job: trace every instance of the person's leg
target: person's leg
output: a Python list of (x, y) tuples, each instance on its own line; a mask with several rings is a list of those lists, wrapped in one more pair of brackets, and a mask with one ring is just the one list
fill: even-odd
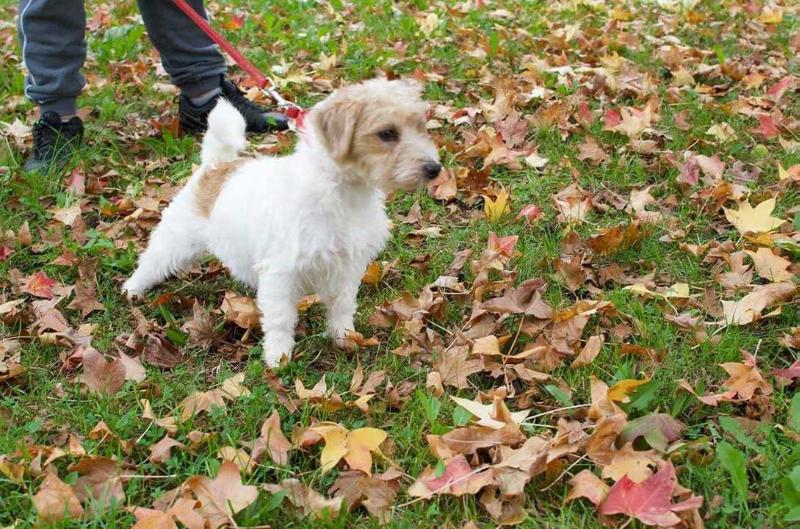
[[(205, 130), (208, 115), (215, 105), (217, 98), (222, 97), (229, 100), (244, 116), (248, 131), (259, 132), (270, 130), (285, 130), (289, 125), (284, 115), (266, 110), (248, 100), (240, 90), (230, 81), (225, 79), (226, 66), (224, 58), (217, 46), (170, 0), (137, 0), (144, 21), (151, 40), (160, 53), (164, 67), (181, 91), (179, 114), (181, 129), (186, 132), (201, 132)], [(207, 19), (202, 0), (186, 0), (195, 11)]]
[[(212, 91), (220, 89), (220, 80), (226, 71), (225, 59), (216, 45), (170, 0), (137, 0), (150, 40), (159, 52), (165, 69), (182, 92), (191, 98), (195, 98)], [(202, 0), (186, 0), (202, 17), (207, 18)]]
[(86, 82), (80, 71), (86, 56), (86, 46), (84, 38), (85, 26), (85, 14), (83, 0), (19, 0), (18, 30), (24, 63), (28, 71), (25, 81), (25, 95), (40, 105), (42, 113), (53, 111), (66, 121), (77, 113), (76, 99)]
[(86, 58), (85, 30), (85, 15), (83, 0), (19, 0), (18, 33), (21, 44), (23, 60), (28, 72), (25, 81), (25, 95), (40, 106), (40, 118), (33, 128), (33, 147), (25, 165), (25, 170), (43, 170), (60, 169), (80, 143), (83, 135), (83, 123), (77, 115), (76, 99), (86, 82), (80, 71)]

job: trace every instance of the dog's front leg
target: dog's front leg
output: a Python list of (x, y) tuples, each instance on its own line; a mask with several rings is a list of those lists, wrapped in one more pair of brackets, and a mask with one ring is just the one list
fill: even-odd
[(262, 329), (264, 334), (263, 359), (266, 365), (271, 368), (277, 367), (284, 356), (289, 360), (295, 343), (294, 334), (298, 316), (297, 311), (298, 287), (294, 274), (287, 272), (261, 272), (258, 278), (257, 304), (261, 314)]
[(343, 268), (335, 281), (331, 282), (320, 296), (327, 310), (327, 324), (330, 335), (336, 346), (341, 348), (345, 346), (347, 333), (354, 330), (354, 316), (357, 306), (357, 294), (365, 266), (353, 263)]

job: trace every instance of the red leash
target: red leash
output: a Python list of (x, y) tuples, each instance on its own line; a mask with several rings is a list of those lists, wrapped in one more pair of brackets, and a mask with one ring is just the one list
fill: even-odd
[(184, 0), (172, 0), (175, 5), (200, 29), (213, 41), (217, 44), (254, 80), (257, 86), (276, 102), (279, 107), (284, 107), (286, 116), (294, 120), (296, 128), (301, 128), (304, 111), (300, 106), (282, 97), (274, 88), (274, 83), (267, 77), (220, 34), (199, 14)]

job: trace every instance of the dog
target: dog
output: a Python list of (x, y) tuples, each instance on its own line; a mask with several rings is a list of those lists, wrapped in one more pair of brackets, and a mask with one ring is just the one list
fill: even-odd
[(202, 141), (200, 166), (166, 209), (132, 275), (122, 286), (129, 298), (141, 297), (151, 287), (190, 265), (206, 251), (217, 257), (236, 279), (256, 289), (263, 333), (263, 360), (271, 369), (291, 359), (298, 316), (296, 302), (304, 295), (316, 293), (326, 308), (328, 332), (336, 345), (343, 348), (348, 332), (353, 331), (357, 292), (366, 267), (382, 250), (390, 234), (385, 204), (387, 194), (397, 190), (412, 191), (438, 176), (442, 168), (436, 147), (426, 128), (426, 104), (422, 99), (420, 86), (410, 81), (375, 79), (337, 89), (309, 111), (298, 134), (298, 143), (292, 155), (277, 157), (241, 158), (240, 153), (246, 146), (244, 119), (230, 103), (221, 99), (208, 117), (208, 129)]

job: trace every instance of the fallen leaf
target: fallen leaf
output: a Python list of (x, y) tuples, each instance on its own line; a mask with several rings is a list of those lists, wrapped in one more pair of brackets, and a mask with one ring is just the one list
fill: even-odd
[(791, 265), (790, 261), (777, 255), (771, 250), (767, 248), (761, 247), (756, 252), (746, 251), (754, 261), (754, 265), (759, 276), (771, 282), (780, 282), (793, 280), (794, 276), (788, 269)]
[(609, 389), (608, 396), (611, 400), (618, 402), (629, 402), (630, 399), (628, 395), (638, 387), (648, 383), (652, 378), (647, 377), (642, 380), (629, 379), (621, 380)]
[(611, 487), (604, 501), (598, 508), (598, 512), (602, 515), (624, 514), (637, 519), (647, 525), (670, 527), (677, 524), (682, 520), (674, 513), (700, 508), (704, 499), (700, 496), (695, 496), (676, 504), (672, 504), (672, 497), (677, 484), (674, 467), (671, 462), (666, 462), (657, 473), (640, 483), (635, 483), (626, 476), (621, 479)]
[(186, 446), (182, 443), (172, 438), (167, 434), (159, 441), (150, 447), (150, 453), (149, 457), (150, 461), (159, 464), (165, 464), (171, 456), (172, 450), (174, 448), (184, 449)]
[(79, 476), (74, 485), (74, 489), (79, 500), (85, 505), (90, 505), (93, 512), (98, 513), (103, 512), (115, 506), (123, 505), (125, 501), (125, 495), (118, 462), (109, 458), (108, 457), (88, 457), (69, 467), (69, 472), (77, 472)]
[(749, 233), (762, 233), (769, 232), (776, 229), (785, 222), (781, 219), (771, 215), (776, 205), (776, 200), (772, 198), (760, 203), (753, 209), (747, 201), (740, 203), (738, 210), (724, 208), (726, 217), (731, 224), (743, 235)]
[(82, 349), (82, 355), (83, 373), (78, 377), (78, 381), (83, 384), (92, 392), (102, 394), (114, 394), (124, 385), (127, 374), (126, 368), (122, 361), (118, 358), (111, 361), (106, 361), (102, 354), (90, 347)]
[(757, 286), (747, 295), (737, 301), (721, 301), (722, 305), (725, 323), (729, 325), (747, 325), (762, 318), (762, 311), (777, 304), (792, 299), (796, 292), (796, 287), (791, 281)]
[(243, 329), (256, 329), (260, 328), (260, 313), (253, 298), (245, 296), (241, 296), (233, 292), (227, 291), (225, 295), (220, 308), (226, 320), (231, 321)]
[(64, 483), (53, 473), (48, 473), (32, 501), (40, 520), (45, 523), (52, 523), (67, 519), (75, 519), (81, 517), (83, 513), (83, 509), (73, 487)]
[(293, 505), (303, 511), (304, 515), (312, 515), (317, 518), (322, 519), (332, 519), (338, 517), (344, 497), (340, 496), (332, 498), (326, 498), (321, 494), (313, 489), (303, 484), (298, 479), (285, 479), (279, 484), (267, 484), (262, 487), (272, 494), (277, 494), (281, 493), (285, 494), (285, 498)]
[(643, 437), (651, 447), (663, 452), (666, 450), (668, 443), (678, 440), (685, 427), (682, 423), (666, 413), (653, 413), (630, 421), (620, 435), (619, 442), (624, 443), (634, 442), (638, 437)]
[(43, 271), (40, 271), (26, 278), (20, 289), (22, 293), (27, 293), (36, 297), (48, 299), (52, 299), (54, 295), (53, 287), (57, 285), (56, 281), (48, 277)]
[(609, 486), (588, 469), (584, 469), (573, 477), (569, 482), (571, 488), (564, 501), (566, 502), (581, 498), (585, 498), (598, 507), (605, 498), (609, 490)]
[(272, 414), (263, 424), (260, 431), (260, 437), (257, 439), (252, 451), (254, 459), (259, 459), (259, 455), (264, 452), (268, 453), (272, 461), (279, 465), (284, 465), (288, 464), (288, 453), (292, 446), (281, 430), (280, 417), (277, 410), (273, 410)]
[(184, 487), (192, 492), (200, 504), (195, 510), (205, 519), (207, 529), (216, 529), (231, 522), (232, 516), (252, 504), (258, 496), (258, 488), (250, 485), (243, 485), (239, 468), (233, 463), (229, 461), (224, 461), (221, 466), (217, 475), (213, 480), (205, 476), (193, 476), (186, 480)]
[[(367, 476), (358, 471), (341, 472), (329, 490), (329, 494), (335, 494), (335, 499), (342, 498), (350, 511), (362, 504), (370, 514), (378, 519), (380, 523), (385, 524), (391, 519), (392, 509), (399, 485), (395, 479), (389, 479), (383, 476)], [(393, 471), (389, 470), (387, 474)]]
[(502, 188), (497, 192), (495, 200), (484, 194), (484, 211), (488, 220), (491, 222), (495, 222), (510, 212), (509, 195), (508, 191), (504, 188)]
[(437, 477), (435, 469), (429, 467), (422, 472), (417, 479), (407, 490), (407, 494), (412, 497), (430, 498), (435, 495), (447, 494), (456, 496), (473, 495), (480, 491), (483, 487), (494, 482), (494, 477), (491, 469), (485, 468), (472, 469), (464, 456), (459, 454), (444, 463), (444, 472)]
[(360, 470), (366, 474), (371, 475), (372, 458), (371, 453), (375, 452), (380, 453), (380, 446), (387, 437), (386, 432), (377, 428), (365, 427), (350, 431), (335, 423), (323, 423), (310, 429), (324, 438), (325, 444), (321, 455), (322, 473), (327, 472), (336, 466), (339, 461), (344, 458), (352, 470)]
[(585, 366), (591, 364), (600, 352), (605, 338), (601, 335), (596, 335), (590, 337), (577, 357), (572, 363), (571, 366), (573, 368)]

